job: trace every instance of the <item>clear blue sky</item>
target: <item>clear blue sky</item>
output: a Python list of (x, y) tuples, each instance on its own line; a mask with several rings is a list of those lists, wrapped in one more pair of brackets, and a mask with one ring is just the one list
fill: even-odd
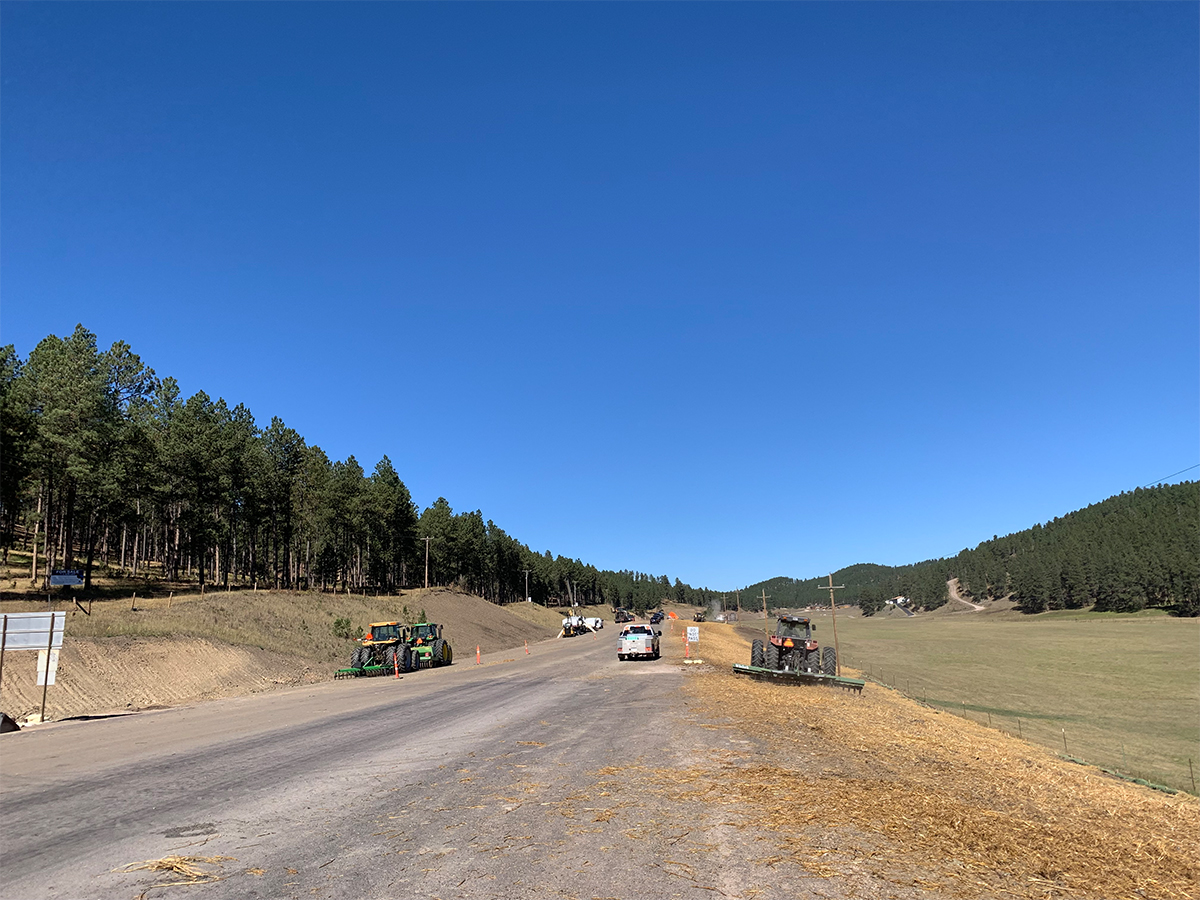
[(338, 459), (353, 453), (368, 470), (387, 453), (423, 508), (442, 494), (456, 510), (478, 509), (531, 547), (725, 590), (779, 574), (805, 577), (859, 561), (899, 564), (953, 553), (1200, 462), (1198, 4), (43, 4), (4, 3), (0, 11), (0, 226), (3, 303), (0, 338), (26, 356), (40, 338), (84, 324), (105, 344), (123, 338), (160, 374), (250, 408), (263, 426), (275, 414)]

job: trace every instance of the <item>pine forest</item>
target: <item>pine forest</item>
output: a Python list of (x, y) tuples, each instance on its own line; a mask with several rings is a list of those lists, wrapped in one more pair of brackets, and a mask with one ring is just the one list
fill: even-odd
[[(89, 590), (94, 573), (228, 587), (255, 584), (285, 589), (391, 592), (425, 583), (427, 561), (429, 584), (452, 585), (502, 604), (530, 596), (537, 602), (603, 603), (646, 611), (666, 600), (701, 606), (725, 604), (729, 595), (641, 572), (600, 570), (577, 559), (532, 550), (477, 511), (455, 513), (444, 498), (420, 512), (387, 456), (368, 473), (354, 456), (335, 461), (276, 417), (260, 428), (249, 410), (200, 393), (183, 400), (176, 380), (158, 376), (122, 341), (100, 351), (95, 335), (79, 325), (69, 337), (45, 337), (23, 361), (11, 345), (0, 349), (0, 548), (30, 554), (30, 580), (44, 585), (52, 569), (81, 568)], [(948, 602), (947, 580), (956, 578), (964, 597), (1010, 598), (1025, 612), (1090, 608), (1103, 612), (1162, 608), (1179, 615), (1200, 615), (1200, 482), (1187, 482), (1127, 492), (1018, 533), (988, 540), (953, 557), (896, 567), (862, 563), (834, 572), (839, 602), (857, 604), (870, 615), (897, 596), (930, 610)], [(743, 607), (765, 593), (773, 608), (829, 604), (824, 580), (779, 577), (741, 589)]]

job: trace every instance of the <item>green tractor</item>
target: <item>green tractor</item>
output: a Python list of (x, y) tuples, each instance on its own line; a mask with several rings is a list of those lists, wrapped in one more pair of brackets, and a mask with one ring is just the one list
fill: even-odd
[(357, 670), (378, 667), (406, 672), (425, 667), (448, 665), (452, 663), (452, 650), (448, 642), (442, 638), (442, 626), (428, 623), (406, 626), (396, 622), (371, 623), (367, 634), (353, 652), (349, 668)]
[(430, 623), (418, 623), (407, 628), (407, 646), (410, 651), (413, 669), (451, 665), (453, 657), (452, 647), (442, 636), (443, 626)]

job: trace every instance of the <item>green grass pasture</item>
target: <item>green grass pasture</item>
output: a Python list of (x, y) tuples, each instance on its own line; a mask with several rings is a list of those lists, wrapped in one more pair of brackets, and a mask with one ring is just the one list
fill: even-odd
[[(974, 613), (957, 616), (874, 619), (838, 617), (842, 661), (919, 700), (1017, 734), (1063, 753), (1063, 731), (1069, 756), (1179, 789), (1193, 790), (1188, 758), (1200, 779), (1200, 620), (1162, 616), (1073, 613), (1007, 618)], [(832, 643), (832, 631), (822, 616), (821, 642)]]

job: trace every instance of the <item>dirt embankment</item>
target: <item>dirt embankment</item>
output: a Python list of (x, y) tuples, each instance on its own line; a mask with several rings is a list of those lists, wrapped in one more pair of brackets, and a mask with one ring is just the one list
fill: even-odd
[[(348, 662), (354, 642), (334, 633), (335, 622), (349, 620), (351, 633), (376, 621), (415, 621), (421, 617), (442, 624), (460, 665), (474, 662), (475, 646), (488, 655), (556, 636), (563, 613), (522, 604), (504, 607), (455, 591), (431, 589), (407, 592), (397, 598), (266, 591), (198, 594), (150, 601), (127, 599), (92, 604), (92, 616), (67, 606), (68, 623), (55, 684), (47, 691), (47, 719), (54, 719), (192, 702), (326, 680)], [(21, 720), (39, 711), (43, 689), (35, 684), (36, 653), (26, 651), (6, 653), (0, 690), (0, 709)], [(45, 601), (5, 601), (3, 612), (45, 611)]]

